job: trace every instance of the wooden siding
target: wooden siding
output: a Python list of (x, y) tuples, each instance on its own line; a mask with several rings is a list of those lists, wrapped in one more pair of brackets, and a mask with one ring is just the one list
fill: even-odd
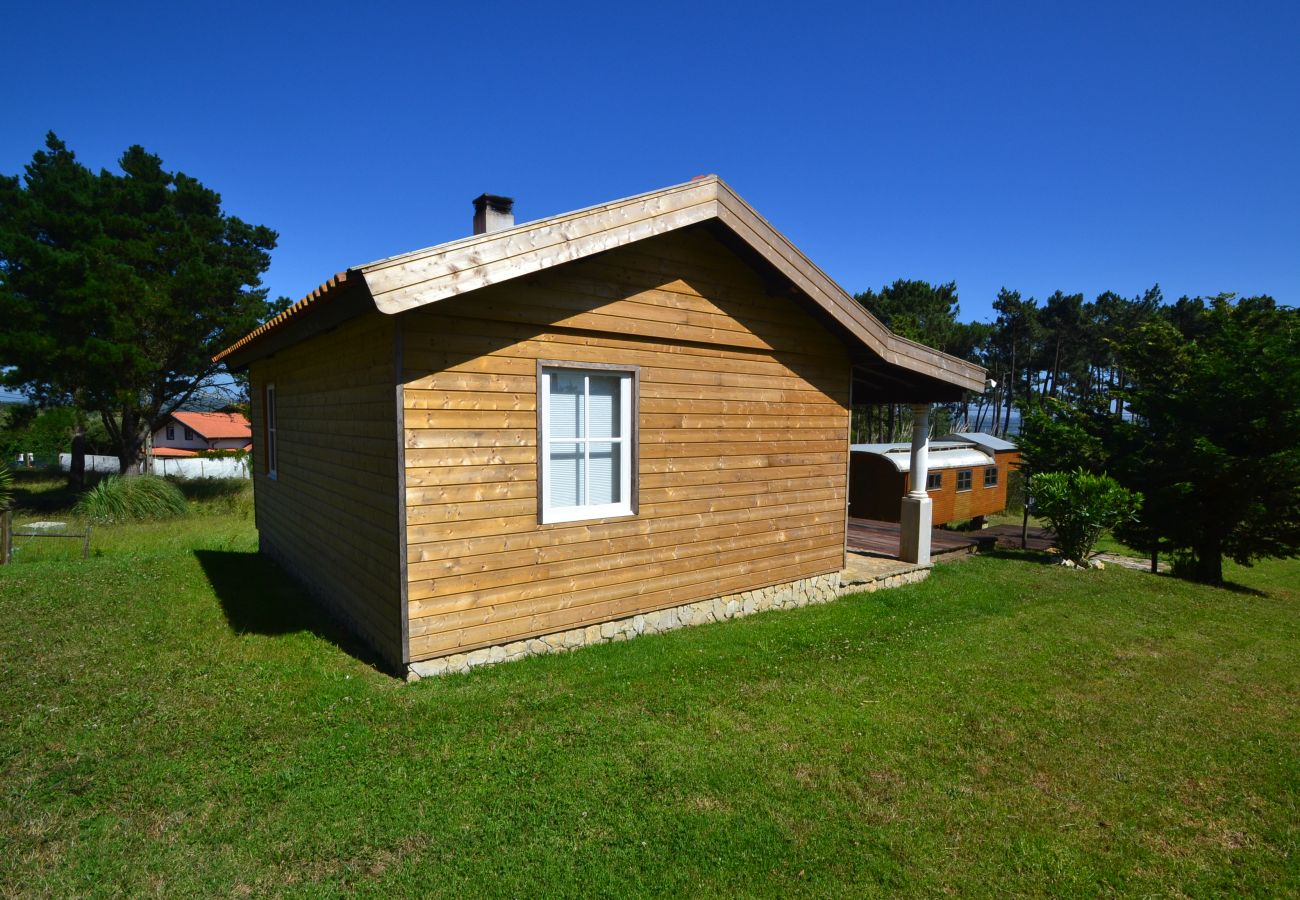
[[(375, 314), (351, 320), (333, 331), (311, 338), (250, 365), (254, 431), (254, 479), (257, 525), (263, 550), (273, 556), (395, 666), (403, 662), (398, 459), (394, 319)], [(276, 479), (266, 476), (262, 388), (271, 381), (275, 383), (278, 445)]]
[[(968, 491), (956, 491), (957, 472), (967, 467), (942, 470), (942, 484), (940, 489), (929, 492), (933, 505), (933, 525), (938, 525), (988, 515), (1002, 511), (1006, 506), (1007, 483), (1010, 470), (1018, 456), (1016, 452), (1001, 452), (994, 455), (999, 474), (998, 485), (989, 488), (984, 487), (984, 473), (987, 466), (972, 466), (972, 488)], [(910, 489), (910, 474), (903, 474), (904, 493)]]
[[(755, 272), (705, 232), (691, 228), (402, 314), (410, 656), (415, 661), (839, 570), (842, 564), (845, 532), (849, 362), (842, 344), (787, 296), (770, 296)], [(639, 515), (590, 522), (537, 524), (537, 363), (538, 359), (640, 366)]]

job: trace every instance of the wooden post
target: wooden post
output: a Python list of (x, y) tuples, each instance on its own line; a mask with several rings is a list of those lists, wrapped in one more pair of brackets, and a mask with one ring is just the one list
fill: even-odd
[(912, 404), (913, 422), (910, 461), (910, 491), (902, 498), (900, 513), (900, 542), (899, 559), (925, 566), (930, 565), (932, 528), (932, 502), (928, 494), (927, 486), (930, 408), (928, 404)]
[(84, 560), (88, 559), (90, 542), (92, 527), (89, 523), (85, 527), (82, 559)]
[(0, 565), (6, 564), (10, 561), (12, 537), (12, 511), (7, 509), (0, 511)]

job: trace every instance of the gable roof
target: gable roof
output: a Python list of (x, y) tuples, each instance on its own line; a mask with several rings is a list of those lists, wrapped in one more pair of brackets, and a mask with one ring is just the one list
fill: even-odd
[[(982, 368), (893, 334), (714, 174), (682, 184), (505, 229), (472, 236), (353, 267), (331, 279), (302, 300), (213, 358), (239, 366), (258, 356), (250, 345), (329, 301), (346, 299), (362, 308), (372, 305), (382, 313), (396, 314), (702, 222), (719, 224), (786, 278), (862, 346), (884, 362), (960, 389), (983, 391), (986, 377)], [(363, 289), (366, 298), (358, 300), (357, 289)]]
[(240, 413), (203, 412), (177, 411), (170, 414), (173, 418), (205, 439), (218, 439), (251, 438), (251, 428), (248, 419)]

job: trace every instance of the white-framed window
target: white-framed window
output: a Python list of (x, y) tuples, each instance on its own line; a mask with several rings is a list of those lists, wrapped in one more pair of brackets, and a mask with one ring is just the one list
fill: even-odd
[(276, 398), (275, 383), (268, 383), (264, 390), (264, 411), (263, 415), (265, 427), (265, 471), (267, 476), (272, 479), (277, 478), (278, 468), (278, 444)]
[(636, 369), (543, 362), (538, 365), (539, 403), (539, 515), (541, 523), (568, 522), (636, 514), (635, 431)]
[(956, 480), (956, 489), (958, 492), (965, 491), (970, 491), (972, 488), (972, 470), (967, 469), (957, 471)]
[(167, 425), (165, 430), (166, 440), (175, 440), (175, 425)]
[(984, 471), (984, 488), (995, 487), (998, 483), (999, 471), (997, 467), (987, 467)]
[(942, 487), (942, 471), (932, 471), (927, 473), (927, 480), (926, 489), (929, 491), (940, 490)]

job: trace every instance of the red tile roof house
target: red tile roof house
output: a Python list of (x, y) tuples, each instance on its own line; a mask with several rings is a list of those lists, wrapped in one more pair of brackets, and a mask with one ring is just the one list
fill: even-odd
[(252, 432), (248, 419), (240, 413), (178, 411), (173, 413), (168, 421), (153, 434), (151, 445), (151, 454), (156, 457), (172, 458), (196, 456), (200, 451), (217, 450), (251, 450)]
[[(472, 236), (348, 269), (216, 357), (251, 378), (255, 512), (260, 545), (408, 678), (837, 597), (846, 557), (850, 403), (912, 403), (917, 427), (912, 471), (924, 473), (929, 405), (984, 390), (985, 370), (892, 334), (715, 175), (656, 191), (516, 226), (509, 198), (480, 196)], [(930, 504), (923, 488), (903, 499), (902, 555), (911, 562), (928, 563)]]

